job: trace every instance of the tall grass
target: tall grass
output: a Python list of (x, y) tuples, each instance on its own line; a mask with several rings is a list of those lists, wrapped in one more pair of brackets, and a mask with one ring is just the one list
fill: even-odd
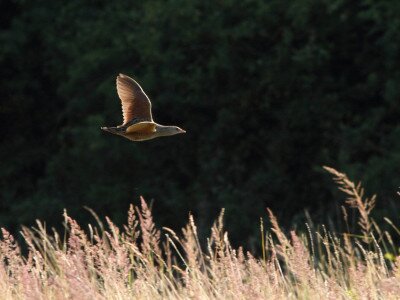
[[(323, 227), (316, 232), (311, 226), (306, 234), (300, 234), (294, 231), (287, 233), (282, 230), (274, 214), (268, 210), (271, 227), (265, 229), (262, 221), (260, 245), (263, 254), (259, 259), (241, 248), (235, 249), (230, 244), (228, 234), (223, 227), (224, 210), (211, 229), (211, 236), (207, 240), (205, 249), (201, 248), (194, 219), (190, 214), (188, 223), (179, 234), (167, 228), (160, 230), (155, 226), (151, 212), (145, 201), (141, 198), (141, 207), (129, 207), (127, 224), (121, 230), (106, 217), (106, 226), (100, 223), (95, 227), (89, 224), (87, 230), (83, 230), (77, 222), (65, 213), (66, 233), (61, 236), (55, 231), (49, 232), (40, 221), (35, 228), (23, 228), (22, 235), (28, 249), (27, 255), (21, 255), (21, 251), (13, 236), (3, 229), (0, 244), (0, 299), (7, 299), (312, 299), (400, 299), (400, 258), (397, 247), (388, 232), (380, 230), (370, 215), (376, 198), (365, 198), (361, 186), (353, 183), (343, 174), (331, 168), (325, 169), (333, 175), (339, 187), (347, 196), (347, 204), (358, 211), (360, 232), (338, 234), (329, 232)], [(394, 228), (393, 222), (387, 221)]]

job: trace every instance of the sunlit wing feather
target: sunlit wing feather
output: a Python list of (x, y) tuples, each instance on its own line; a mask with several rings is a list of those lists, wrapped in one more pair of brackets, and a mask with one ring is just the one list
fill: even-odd
[(121, 100), (123, 116), (123, 124), (129, 123), (128, 122), (133, 119), (136, 118), (147, 121), (152, 122), (151, 105), (150, 99), (149, 99), (140, 86), (135, 80), (128, 76), (123, 74), (119, 74), (116, 79), (117, 91), (118, 95)]

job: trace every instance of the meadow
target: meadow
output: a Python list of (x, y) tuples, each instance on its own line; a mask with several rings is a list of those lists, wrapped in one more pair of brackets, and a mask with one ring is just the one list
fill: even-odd
[[(199, 241), (195, 219), (191, 214), (186, 225), (179, 234), (166, 227), (159, 229), (154, 222), (151, 210), (142, 197), (140, 207), (130, 206), (126, 225), (119, 229), (107, 216), (104, 222), (92, 211), (97, 220), (96, 226), (89, 225), (82, 227), (64, 211), (65, 232), (61, 234), (47, 228), (45, 224), (38, 221), (36, 227), (24, 228), (21, 232), (27, 251), (22, 251), (15, 238), (3, 227), (0, 245), (0, 299), (398, 299), (400, 294), (400, 259), (397, 242), (400, 236), (393, 236), (387, 230), (381, 230), (371, 215), (376, 200), (375, 196), (366, 198), (361, 184), (355, 184), (346, 175), (331, 168), (325, 167), (346, 197), (345, 204), (342, 208), (343, 219), (347, 224), (348, 212), (353, 209), (357, 212), (359, 231), (339, 233), (328, 231), (325, 227), (306, 224), (306, 232), (286, 231), (281, 228), (273, 212), (267, 208), (269, 226), (260, 219), (260, 255), (256, 256), (240, 247), (235, 249), (230, 243), (229, 234), (224, 229), (224, 209), (211, 228), (211, 236), (205, 241)], [(384, 217), (384, 222), (400, 235), (400, 231), (392, 221)]]

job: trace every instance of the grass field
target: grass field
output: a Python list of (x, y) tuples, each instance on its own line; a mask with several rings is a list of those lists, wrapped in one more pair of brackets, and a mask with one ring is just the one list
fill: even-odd
[[(65, 213), (66, 232), (61, 235), (53, 231), (49, 232), (42, 223), (38, 223), (36, 228), (22, 228), (23, 239), (29, 251), (24, 256), (13, 237), (3, 228), (0, 246), (1, 263), (0, 268), (0, 299), (7, 299), (400, 299), (400, 259), (397, 242), (400, 236), (392, 237), (388, 231), (382, 231), (370, 215), (375, 203), (375, 197), (369, 198), (364, 197), (362, 187), (351, 182), (346, 175), (329, 168), (325, 168), (334, 178), (339, 187), (346, 195), (346, 205), (343, 209), (343, 219), (347, 223), (347, 211), (353, 209), (357, 210), (359, 231), (339, 233), (328, 232), (323, 225), (317, 230), (307, 225), (308, 232), (300, 233), (293, 231), (286, 233), (279, 225), (273, 213), (268, 210), (268, 216), (271, 226), (264, 228), (262, 221), (260, 228), (261, 257), (256, 257), (240, 248), (234, 249), (230, 244), (228, 234), (223, 227), (224, 210), (211, 229), (211, 235), (207, 241), (199, 241), (195, 221), (191, 215), (186, 226), (179, 234), (167, 228), (159, 229), (154, 224), (151, 212), (145, 201), (141, 198), (141, 207), (130, 206), (127, 224), (122, 229), (118, 228), (107, 217), (105, 226), (98, 220), (96, 227), (89, 225), (84, 229)], [(392, 228), (392, 232), (400, 233), (391, 220), (379, 220)]]

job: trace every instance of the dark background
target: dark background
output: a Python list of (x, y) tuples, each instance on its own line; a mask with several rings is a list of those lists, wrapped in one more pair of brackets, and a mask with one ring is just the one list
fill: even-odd
[[(82, 206), (89, 206), (102, 216), (108, 215), (119, 224), (124, 221), (129, 203), (139, 204), (139, 194), (152, 201), (156, 223), (176, 229), (186, 223), (188, 211), (192, 211), (204, 235), (222, 207), (226, 207), (226, 224), (234, 241), (247, 244), (258, 238), (259, 217), (265, 215), (265, 207), (270, 207), (287, 227), (303, 221), (304, 210), (308, 210), (313, 218), (323, 222), (335, 216), (344, 196), (337, 193), (329, 175), (320, 168), (329, 165), (347, 173), (351, 178), (363, 181), (368, 193), (378, 193), (378, 206), (374, 216), (388, 216), (396, 222), (399, 217), (399, 200), (396, 192), (400, 184), (400, 1), (305, 0), (287, 1), (278, 0), (210, 1), (199, 0), (111, 1), (78, 0), (56, 1), (1, 0), (0, 9), (0, 137), (0, 225), (15, 231), (22, 224), (31, 225), (37, 217), (50, 225), (61, 224), (63, 207), (82, 223), (96, 222)], [(121, 110), (115, 87), (115, 77), (120, 71), (136, 78), (153, 101), (153, 114), (157, 123), (181, 126), (188, 134), (136, 143), (102, 132), (100, 126), (114, 126), (122, 123)]]

